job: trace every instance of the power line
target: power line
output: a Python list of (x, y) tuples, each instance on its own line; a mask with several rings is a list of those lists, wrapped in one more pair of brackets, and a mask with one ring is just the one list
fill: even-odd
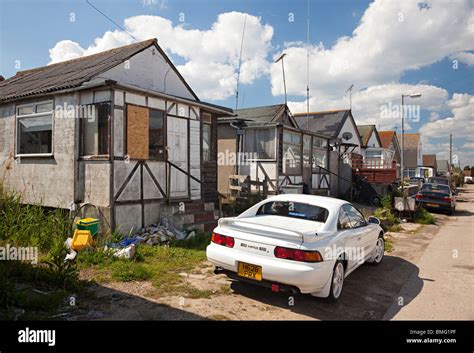
[(126, 30), (103, 12), (95, 6), (88, 0), (86, 0), (86, 3), (89, 5), (102, 15), (112, 23), (120, 29), (129, 35), (134, 41), (138, 41), (135, 37)]

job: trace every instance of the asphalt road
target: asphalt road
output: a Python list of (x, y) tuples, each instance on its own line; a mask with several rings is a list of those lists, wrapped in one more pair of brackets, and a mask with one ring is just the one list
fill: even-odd
[(446, 219), (444, 223), (425, 251), (420, 259), (416, 264), (419, 270), (418, 277), (422, 279), (423, 285), (421, 292), (417, 290), (418, 285), (416, 276), (411, 276), (400, 292), (399, 297), (408, 299), (409, 303), (400, 307), (398, 303), (394, 303), (383, 318), (392, 318), (396, 320), (443, 320), (447, 319), (464, 320), (474, 320), (474, 185), (467, 185), (460, 195), (456, 214)]

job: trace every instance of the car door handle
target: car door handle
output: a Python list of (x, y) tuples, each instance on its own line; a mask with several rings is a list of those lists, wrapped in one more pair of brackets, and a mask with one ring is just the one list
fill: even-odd
[(358, 236), (357, 239), (357, 240), (361, 240), (362, 236)]

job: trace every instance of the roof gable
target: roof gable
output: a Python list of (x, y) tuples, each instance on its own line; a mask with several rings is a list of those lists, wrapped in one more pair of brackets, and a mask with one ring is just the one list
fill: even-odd
[(394, 140), (394, 138), (396, 134), (396, 132), (392, 130), (393, 131), (378, 131), (381, 142), (382, 147), (387, 149)]
[(0, 101), (6, 101), (44, 94), (78, 87), (99, 75), (117, 66), (139, 53), (152, 46), (157, 49), (179, 78), (191, 93), (194, 98), (199, 101), (198, 97), (192, 90), (164, 52), (158, 45), (156, 39), (151, 39), (145, 41), (139, 42), (91, 55), (54, 64), (29, 70), (21, 71), (14, 76), (4, 81), (0, 82)]

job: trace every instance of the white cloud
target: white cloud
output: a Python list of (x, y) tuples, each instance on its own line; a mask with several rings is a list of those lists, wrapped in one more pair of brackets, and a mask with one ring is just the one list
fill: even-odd
[(428, 122), (423, 126), (419, 130), (425, 138), (441, 138), (445, 137), (451, 133), (457, 137), (455, 138), (465, 138), (474, 136), (474, 126), (473, 122), (474, 112), (474, 96), (469, 94), (463, 94), (455, 93), (452, 98), (447, 103), (451, 110), (450, 116), (445, 118), (430, 122)]
[[(454, 54), (474, 49), (474, 18), (470, 1), (429, 1), (429, 6), (421, 9), (415, 1), (384, 1), (376, 0), (365, 11), (358, 26), (350, 36), (340, 38), (330, 49), (321, 44), (310, 46), (310, 88), (313, 96), (341, 97), (348, 86), (354, 84), (361, 88), (399, 81), (402, 74), (408, 70), (415, 70)], [(306, 55), (307, 49), (305, 43), (287, 43), (285, 62), (285, 70), (287, 74), (287, 90), (290, 95), (305, 95), (306, 87)], [(281, 67), (277, 64), (271, 64), (272, 94), (277, 95), (283, 94)]]
[[(427, 85), (415, 85), (395, 83), (372, 86), (359, 91), (353, 91), (352, 96), (352, 112), (357, 124), (374, 124), (383, 130), (400, 128), (401, 120), (399, 113), (401, 110), (401, 94), (421, 93), (423, 97), (416, 99), (412, 99), (406, 98), (404, 103), (405, 119), (405, 129), (410, 131), (410, 122), (416, 122), (420, 119), (421, 110), (438, 110), (446, 108), (446, 103), (448, 99), (448, 92), (444, 89), (435, 86)], [(348, 109), (350, 105), (348, 95), (335, 99), (328, 96), (319, 96), (310, 98), (310, 106), (317, 111), (336, 109)], [(289, 105), (293, 112), (306, 112), (306, 101), (303, 102), (289, 102)]]
[[(209, 30), (188, 29), (182, 24), (175, 25), (169, 20), (159, 16), (136, 16), (125, 19), (124, 24), (126, 31), (139, 40), (143, 40), (156, 37), (160, 45), (166, 52), (182, 57), (187, 63), (177, 67), (201, 98), (217, 100), (226, 98), (234, 94), (238, 67), (243, 26), (245, 21), (245, 37), (242, 55), (241, 80), (242, 84), (249, 84), (258, 78), (268, 73), (269, 64), (266, 59), (271, 49), (271, 40), (273, 36), (273, 27), (261, 23), (261, 18), (238, 12), (221, 13)], [(107, 32), (101, 37), (95, 39), (94, 43), (85, 49), (75, 42), (69, 41), (58, 42), (50, 51), (51, 63), (66, 60), (71, 55), (78, 57), (82, 55), (88, 55), (123, 45), (129, 44), (133, 41), (129, 34), (122, 31), (117, 30)], [(70, 47), (72, 54), (67, 51)]]
[(473, 53), (465, 52), (462, 52), (455, 54), (451, 57), (469, 66), (473, 66), (474, 64), (474, 55)]
[(62, 40), (55, 45), (55, 47), (49, 50), (51, 61), (51, 63), (56, 63), (56, 62), (68, 60), (78, 58), (84, 55), (84, 49), (77, 43), (70, 40)]

